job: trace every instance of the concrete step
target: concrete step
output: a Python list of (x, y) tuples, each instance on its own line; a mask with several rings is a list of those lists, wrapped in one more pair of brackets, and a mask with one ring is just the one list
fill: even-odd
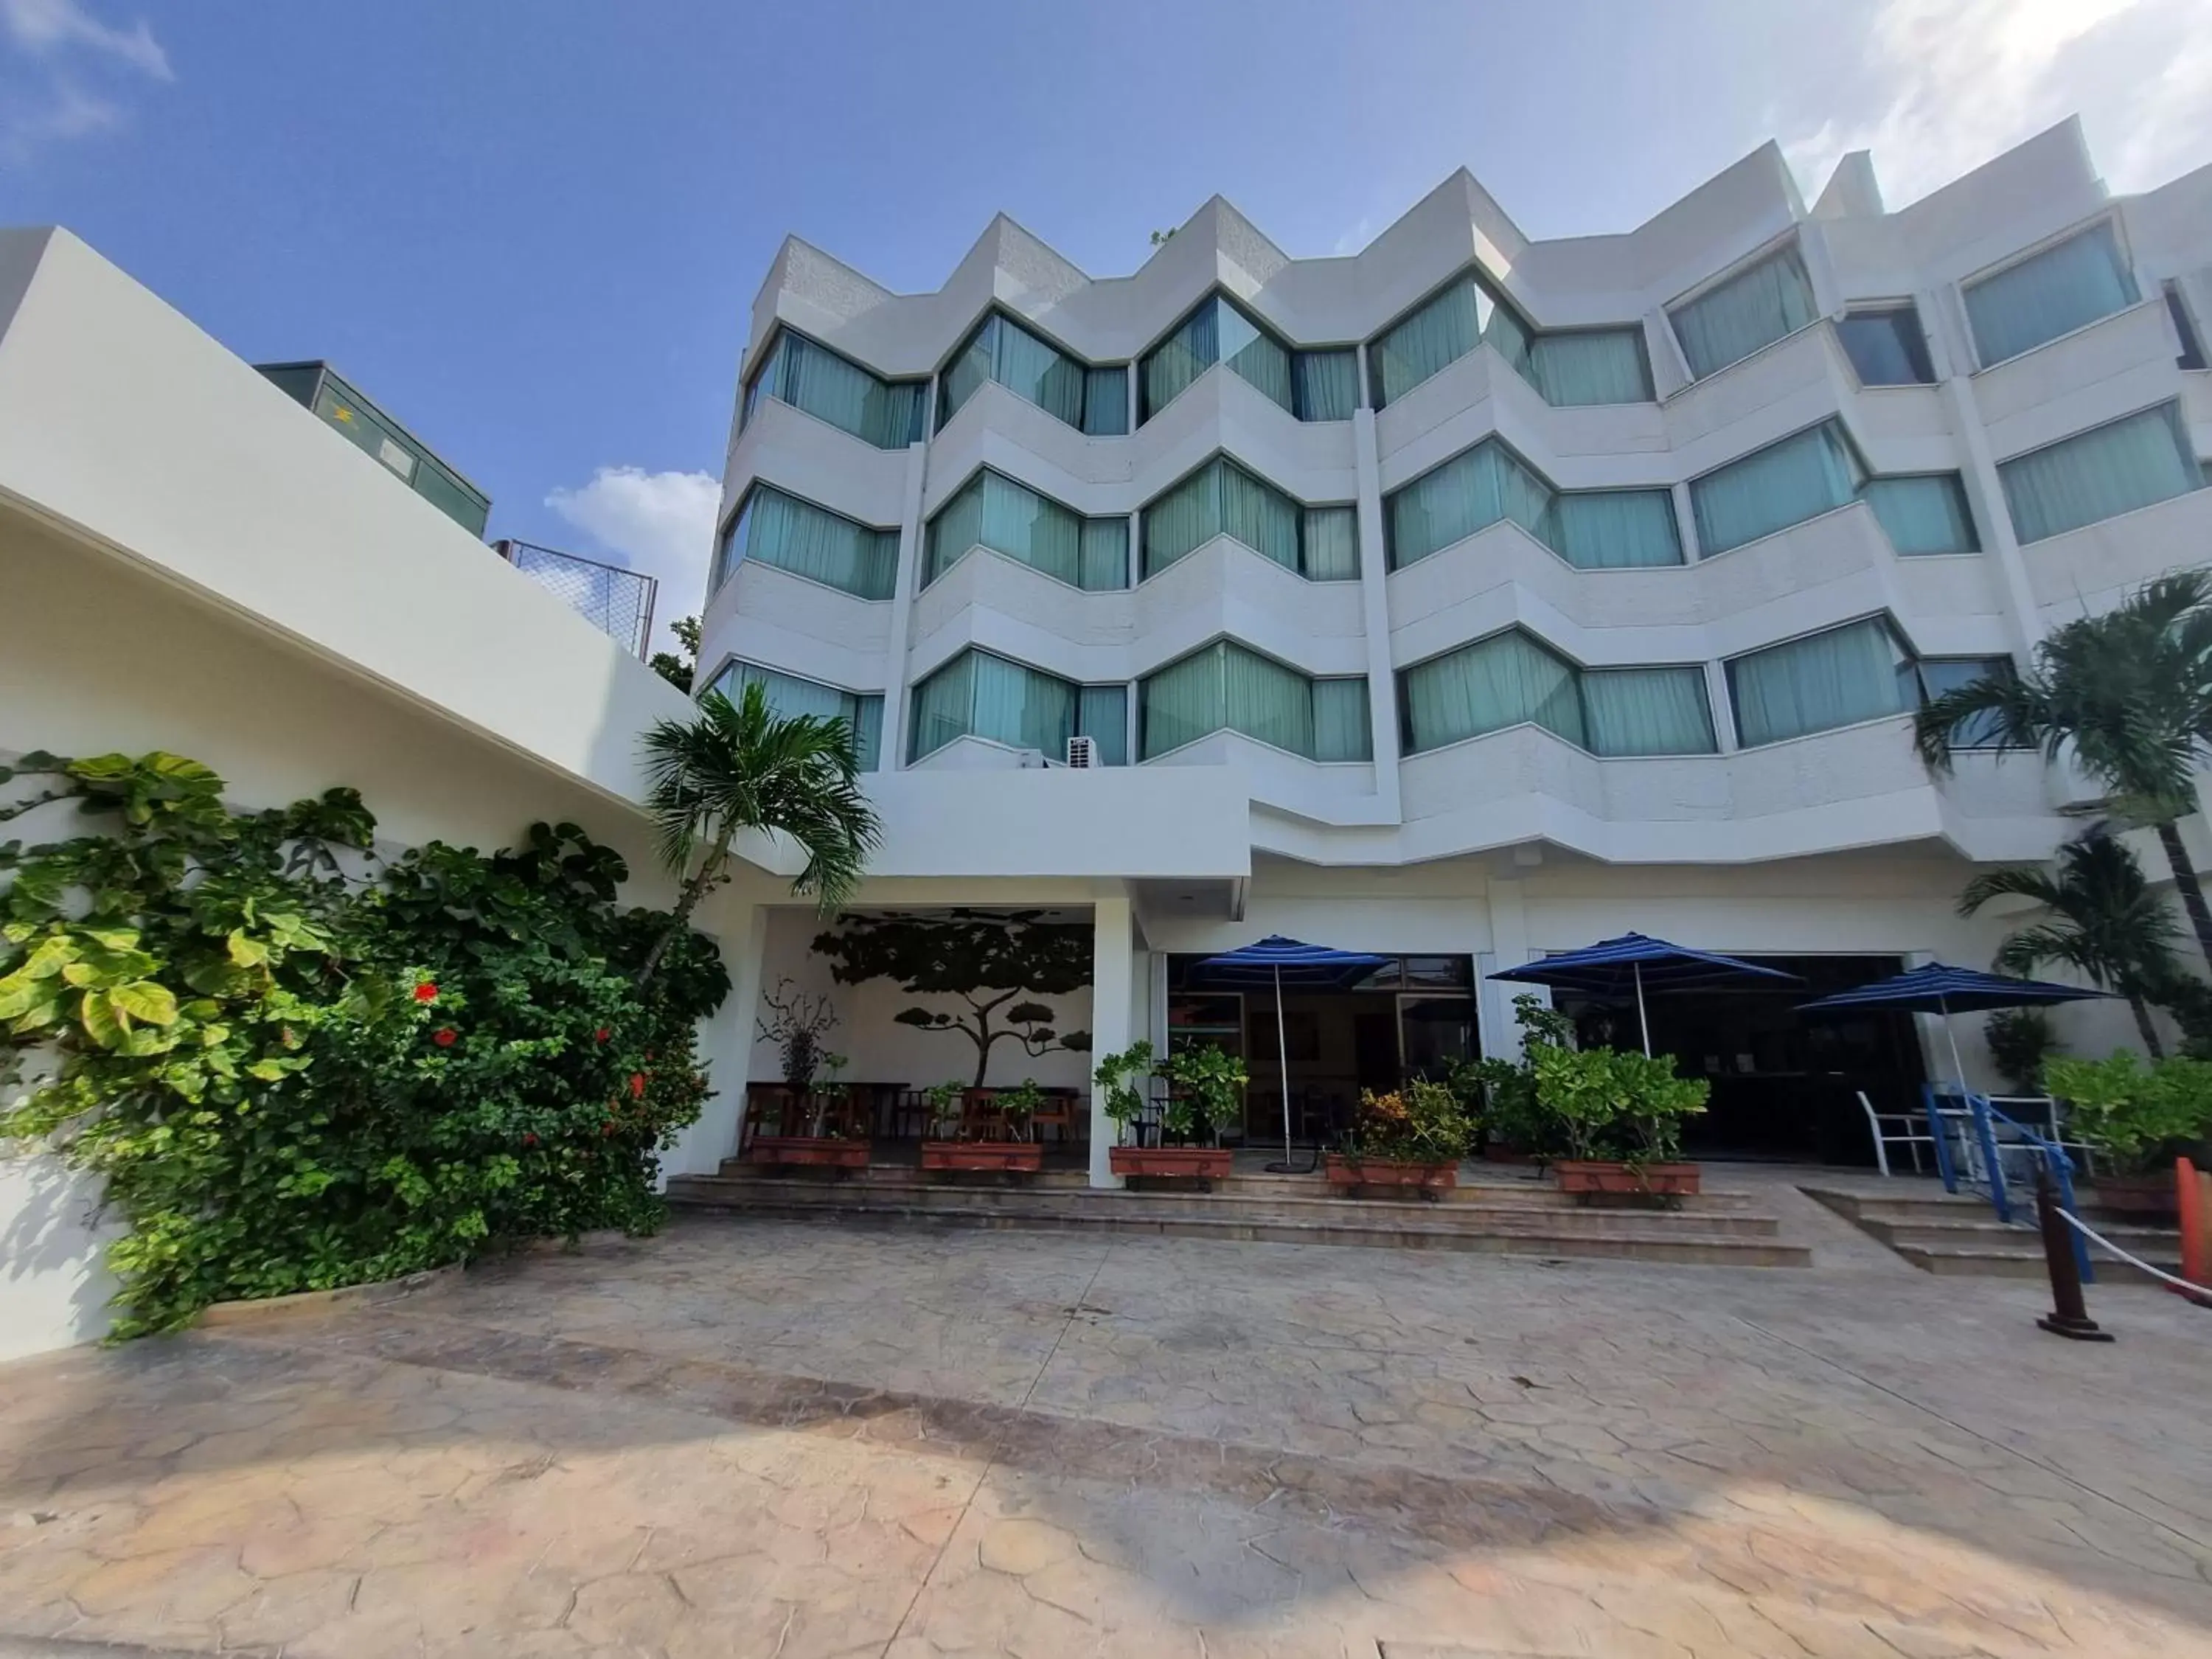
[[(1800, 1190), (1852, 1221), (1886, 1220), (1905, 1223), (1951, 1218), (1994, 1218), (1990, 1200), (1978, 1193), (1945, 1194), (1940, 1189), (1896, 1194), (1808, 1184)], [(2093, 1226), (2110, 1236), (2112, 1227), (2137, 1227), (2146, 1224), (2140, 1212), (2107, 1210), (2095, 1204), (2091, 1189), (2080, 1190), (2076, 1212)], [(2033, 1209), (2033, 1190), (2014, 1192), (2015, 1212), (2024, 1213)]]
[(1292, 1221), (1158, 1212), (1133, 1203), (1098, 1214), (1017, 1205), (917, 1206), (879, 1195), (872, 1200), (854, 1192), (841, 1202), (789, 1201), (775, 1193), (715, 1194), (711, 1177), (680, 1177), (671, 1182), (669, 1196), (677, 1206), (732, 1217), (817, 1220), (862, 1225), (922, 1225), (1045, 1231), (1087, 1231), (1123, 1235), (1452, 1251), (1743, 1267), (1802, 1267), (1810, 1265), (1809, 1249), (1770, 1239), (1647, 1226), (1640, 1231), (1575, 1231), (1505, 1225), (1482, 1228), (1438, 1226), (1364, 1219)]
[[(1872, 1198), (1862, 1194), (1808, 1187), (1803, 1190), (1925, 1272), (1949, 1276), (1990, 1276), (2041, 1279), (2047, 1271), (2040, 1235), (2026, 1223), (2001, 1224), (1985, 1200), (1963, 1195), (1929, 1200)], [(2177, 1230), (2084, 1218), (2116, 1246), (2166, 1272), (2178, 1272), (2179, 1238)], [(2092, 1246), (2092, 1257), (2097, 1279), (2106, 1283), (2156, 1283), (2150, 1276)]]
[(686, 1197), (702, 1203), (736, 1206), (758, 1200), (797, 1207), (890, 1204), (918, 1210), (1012, 1207), (1080, 1217), (1111, 1217), (1135, 1210), (1153, 1217), (1212, 1218), (1255, 1224), (1364, 1221), (1371, 1224), (1400, 1223), (1434, 1229), (1561, 1231), (1586, 1236), (1633, 1235), (1652, 1230), (1716, 1237), (1773, 1237), (1779, 1230), (1774, 1216), (1742, 1211), (1704, 1213), (1503, 1201), (1450, 1204), (1412, 1199), (1372, 1200), (1318, 1195), (1322, 1189), (1307, 1187), (1288, 1194), (1035, 1188), (988, 1176), (906, 1183), (845, 1182), (795, 1176), (780, 1178), (757, 1174), (738, 1177), (679, 1177)]

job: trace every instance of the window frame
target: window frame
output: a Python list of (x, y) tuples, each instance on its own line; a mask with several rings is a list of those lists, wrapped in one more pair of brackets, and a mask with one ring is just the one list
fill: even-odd
[[(1408, 760), (1441, 752), (1525, 726), (1535, 727), (1595, 761), (1692, 761), (1723, 754), (1721, 727), (1712, 703), (1706, 659), (1613, 664), (1594, 666), (1583, 662), (1524, 624), (1515, 621), (1393, 669), (1392, 674), (1401, 757)], [(1515, 633), (1569, 669), (1585, 733), (1592, 725), (1583, 678), (1592, 673), (1659, 670), (1693, 672), (1698, 678), (1711, 749), (1637, 755), (1607, 755), (1558, 732), (1530, 718), (1423, 748), (1413, 746), (1407, 678), (1415, 670)]]
[[(1370, 674), (1316, 674), (1226, 631), (1212, 635), (1199, 644), (1137, 674), (1129, 684), (1133, 765), (1148, 765), (1164, 759), (1211, 737), (1227, 732), (1317, 767), (1375, 766), (1373, 746), (1373, 686)], [(1150, 682), (1169, 670), (1224, 644), (1297, 676), (1307, 687), (1310, 712), (1313, 686), (1322, 682), (1358, 681), (1364, 686), (1368, 708), (1367, 735), (1368, 756), (1345, 760), (1322, 760), (1287, 749), (1225, 723), (1200, 733), (1158, 755), (1145, 755), (1146, 718), (1145, 690)]]
[[(1698, 556), (1685, 562), (1693, 567), (1758, 544), (1856, 505), (1866, 505), (1870, 514), (1874, 509), (1864, 501), (1863, 491), (1867, 482), (1881, 475), (1875, 471), (1841, 410), (1826, 415), (1684, 479), (1683, 485), (1689, 504), (1688, 528)], [(1694, 485), (1739, 464), (1830, 424), (1838, 428), (1860, 477), (1849, 500), (1751, 538), (1714, 551), (1708, 550), (1698, 526)], [(1876, 531), (1888, 539), (1877, 521)]]
[[(1650, 333), (1643, 317), (1607, 323), (1583, 323), (1551, 327), (1537, 325), (1517, 302), (1510, 298), (1478, 257), (1469, 260), (1368, 333), (1357, 344), (1362, 356), (1361, 406), (1378, 415), (1391, 404), (1381, 395), (1375, 349), (1378, 342), (1463, 281), (1470, 281), (1497, 307), (1510, 312), (1529, 338), (1575, 333), (1632, 332), (1637, 336), (1645, 384), (1651, 388), (1650, 398), (1636, 401), (1656, 404), (1660, 401), (1651, 357)], [(1470, 356), (1486, 342), (1479, 337), (1474, 348), (1400, 394), (1398, 402), (1467, 356)], [(1551, 408), (1584, 407), (1633, 407), (1632, 404), (1567, 405), (1553, 405), (1527, 376), (1515, 368), (1515, 375)]]
[[(1225, 448), (1218, 448), (1146, 500), (1135, 509), (1136, 526), (1132, 537), (1131, 560), (1134, 580), (1126, 591), (1133, 592), (1145, 583), (1163, 575), (1216, 539), (1226, 539), (1272, 566), (1316, 587), (1352, 586), (1364, 578), (1364, 549), (1358, 541), (1357, 501), (1307, 501)], [(1158, 570), (1146, 571), (1146, 521), (1154, 505), (1171, 495), (1216, 464), (1224, 462), (1245, 473), (1248, 477), (1298, 509), (1298, 566), (1295, 570), (1224, 531), (1218, 531)], [(1354, 546), (1361, 565), (1359, 573), (1349, 578), (1316, 578), (1308, 574), (1307, 514), (1316, 510), (1346, 507), (1352, 509)]]
[[(1659, 312), (1688, 380), (1675, 395), (1713, 380), (1743, 363), (1751, 362), (1827, 321), (1828, 314), (1821, 310), (1819, 292), (1813, 282), (1813, 265), (1806, 259), (1800, 228), (1795, 225), (1659, 306)], [(1674, 312), (1693, 303), (1763, 263), (1789, 252), (1795, 252), (1803, 270), (1814, 312), (1810, 319), (1729, 362), (1698, 376), (1690, 365), (1688, 354), (1675, 325)]]
[[(864, 772), (880, 773), (886, 770), (882, 717), (889, 711), (889, 698), (887, 690), (864, 691), (823, 680), (812, 675), (744, 659), (732, 652), (724, 652), (713, 673), (699, 682), (692, 700), (695, 706), (707, 693), (718, 689), (717, 683), (737, 669), (748, 667), (803, 682), (862, 702), (873, 698), (878, 708), (875, 765), (859, 769)], [(858, 721), (848, 719), (858, 737)]]
[[(2180, 397), (2176, 394), (2069, 433), (2051, 441), (1993, 460), (2008, 526), (2022, 549), (2158, 507), (2212, 487), (2212, 465), (2195, 450), (2189, 419)], [(2177, 446), (2176, 453), (2192, 462), (2198, 481), (2191, 489), (2032, 538), (2022, 535), (2004, 469), (2018, 462), (2052, 451), (2075, 441), (2155, 412), (2163, 412)]]
[(1322, 418), (1300, 414), (1296, 408), (1297, 382), (1296, 360), (1301, 356), (1328, 352), (1349, 351), (1354, 355), (1354, 412), (1370, 406), (1361, 368), (1361, 342), (1301, 343), (1294, 341), (1276, 326), (1257, 316), (1248, 304), (1218, 283), (1179, 313), (1172, 323), (1150, 338), (1130, 361), (1131, 388), (1134, 408), (1133, 431), (1149, 424), (1214, 369), (1227, 365), (1227, 357), (1218, 355), (1174, 398), (1149, 413), (1146, 412), (1142, 366), (1180, 331), (1209, 303), (1225, 303), (1257, 332), (1270, 339), (1290, 356), (1293, 406), (1283, 411), (1302, 424), (1336, 424), (1336, 417)]
[(1547, 491), (1547, 516), (1562, 497), (1629, 495), (1664, 495), (1668, 499), (1678, 558), (1671, 562), (1604, 566), (1577, 565), (1554, 544), (1525, 526), (1520, 526), (1526, 536), (1568, 569), (1582, 574), (1605, 575), (1622, 572), (1692, 568), (1701, 559), (1695, 557), (1694, 515), (1686, 526), (1671, 484), (1608, 484), (1571, 489), (1561, 487), (1499, 432), (1493, 431), (1379, 494), (1384, 574), (1386, 579), (1440, 555), (1504, 522), (1520, 523), (1505, 514), (1455, 540), (1442, 544), (1412, 560), (1399, 563), (1390, 507), (1392, 500), (1444, 469), (1476, 453), (1486, 445), (1495, 445)]
[(1920, 687), (1919, 653), (1894, 615), (1885, 607), (1796, 633), (1717, 659), (1727, 700), (1730, 733), (1737, 753), (1750, 753), (1910, 716), (1920, 702), (1902, 709), (1753, 744), (1743, 738), (1734, 670), (1738, 662), (1808, 640), (1851, 629), (1871, 620), (1881, 623), (1895, 648), (1905, 658), (1900, 672), (1910, 672), (1916, 691)]
[[(1988, 265), (1956, 278), (1954, 284), (1966, 343), (1973, 354), (1976, 374), (1993, 370), (2067, 339), (2143, 303), (2142, 283), (2137, 274), (2134, 252), (2127, 238), (2120, 213), (2110, 207)], [(2136, 291), (2135, 301), (1995, 362), (1984, 361), (1967, 301), (1969, 290), (2094, 231), (2108, 227), (2125, 276)]]
[(2179, 276), (2158, 279), (2160, 292), (2183, 349), (2177, 358), (2177, 368), (2185, 373), (2203, 372), (2212, 368), (2212, 355), (2208, 355), (2204, 331), (2197, 324)]
[(920, 386), (922, 433), (888, 449), (775, 393), (767, 394), (796, 413), (835, 429), (881, 453), (902, 453), (917, 442), (926, 442), (929, 435), (929, 412), (934, 374), (888, 376), (847, 352), (831, 347), (779, 318), (764, 340), (757, 362), (750, 364), (740, 386), (738, 435), (741, 437), (757, 416), (757, 389), (786, 334), (792, 336), (836, 359), (887, 388), (902, 386)]
[[(1841, 349), (1861, 390), (1881, 391), (1936, 386), (1941, 382), (1935, 364), (1933, 344), (1915, 298), (1910, 297), (1847, 301), (1841, 313), (1830, 319)], [(1870, 381), (1865, 379), (1843, 334), (1844, 325), (1859, 317), (1893, 316), (1900, 313), (1910, 313), (1919, 345), (1920, 359), (1927, 367), (1927, 379), (1900, 381)]]
[[(709, 605), (735, 575), (738, 565), (750, 562), (750, 556), (726, 568), (721, 568), (726, 543), (756, 491), (765, 489), (878, 536), (902, 537), (902, 527), (874, 526), (757, 474), (751, 477), (718, 528), (710, 554), (710, 580), (718, 568), (721, 569), (719, 580), (712, 580), (706, 599)], [(766, 567), (784, 574), (867, 605), (888, 604), (896, 597), (898, 586), (895, 552), (891, 593), (880, 599), (872, 598), (767, 561)], [(754, 664), (764, 669), (769, 665)]]
[[(995, 316), (1019, 328), (1085, 371), (1085, 415), (1089, 413), (1089, 376), (1092, 371), (1117, 368), (1124, 370), (1123, 417), (1128, 423), (1121, 433), (1091, 434), (1082, 422), (1060, 422), (1081, 436), (1097, 441), (1131, 435), (1137, 428), (1132, 404), (1136, 359), (1095, 361), (1075, 350), (1030, 319), (1018, 315), (1007, 307), (994, 301), (987, 304), (969, 325), (958, 331), (954, 345), (938, 360), (928, 378), (933, 388), (924, 423), (931, 439), (941, 433), (960, 410), (944, 411), (945, 371), (966, 352), (976, 335)], [(1060, 417), (990, 374), (985, 383), (1000, 385), (1014, 396), (1059, 422)]]
[(1084, 593), (1130, 592), (1135, 585), (1127, 579), (1137, 552), (1135, 532), (1130, 533), (1124, 557), (1124, 581), (1118, 586), (1090, 589), (1069, 581), (1004, 549), (982, 541), (973, 542), (931, 576), (931, 532), (954, 501), (982, 476), (989, 473), (1070, 514), (1080, 527), (1099, 522), (1121, 522), (1127, 526), (1133, 514), (1085, 514), (1050, 493), (987, 462), (979, 461), (921, 522), (915, 587), (916, 596), (933, 586), (972, 553), (980, 550), (1010, 560), (1058, 584)]

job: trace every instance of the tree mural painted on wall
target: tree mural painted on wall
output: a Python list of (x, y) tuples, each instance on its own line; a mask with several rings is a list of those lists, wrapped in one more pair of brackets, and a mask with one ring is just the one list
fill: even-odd
[(927, 1031), (959, 1032), (976, 1048), (975, 1086), (984, 1087), (994, 1048), (1012, 1039), (1032, 1059), (1055, 1050), (1087, 1054), (1091, 1044), (1088, 1031), (1056, 1032), (1054, 1009), (1034, 998), (1067, 995), (1091, 984), (1093, 966), (1092, 929), (1086, 924), (1048, 921), (1038, 911), (999, 912), (954, 909), (944, 913), (849, 915), (813, 941), (813, 951), (830, 962), (834, 979), (844, 985), (892, 978), (909, 994), (955, 997), (968, 1005), (962, 1013), (910, 1006), (893, 1016), (897, 1022)]

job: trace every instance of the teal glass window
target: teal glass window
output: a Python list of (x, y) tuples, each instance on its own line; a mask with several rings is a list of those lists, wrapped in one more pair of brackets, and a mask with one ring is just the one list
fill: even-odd
[(1750, 653), (1727, 662), (1726, 672), (1741, 743), (1747, 748), (1906, 712), (1918, 702), (1918, 681), (1910, 653), (1887, 622), (1877, 617)]
[(2108, 220), (1989, 276), (1963, 285), (1962, 294), (1979, 362), (1986, 368), (2137, 303), (2139, 295), (2134, 277), (2123, 255), (2112, 224)]
[(836, 352), (786, 328), (779, 329), (760, 365), (747, 380), (739, 425), (749, 426), (762, 397), (773, 397), (884, 449), (899, 449), (924, 438), (925, 380), (887, 380)]
[(1354, 677), (1313, 678), (1230, 641), (1223, 639), (1170, 664), (1139, 683), (1141, 757), (1152, 760), (1213, 732), (1231, 730), (1310, 760), (1366, 762), (1373, 757), (1365, 678)]
[(1356, 512), (1349, 504), (1305, 505), (1296, 501), (1226, 457), (1218, 455), (1145, 507), (1139, 518), (1145, 577), (1154, 575), (1218, 536), (1226, 536), (1311, 580), (1348, 580), (1358, 578)]
[(1224, 295), (1210, 295), (1139, 361), (1140, 421), (1149, 421), (1216, 363), (1224, 364), (1300, 421), (1349, 420), (1357, 404), (1357, 354), (1347, 347), (1307, 350), (1294, 348)]
[(1127, 431), (1127, 366), (1089, 366), (1003, 313), (991, 312), (976, 325), (940, 374), (938, 427), (940, 430), (984, 382), (995, 381), (1072, 427), (1092, 435), (1121, 435)]
[(1124, 516), (1087, 519), (1060, 503), (990, 469), (982, 469), (973, 477), (933, 516), (927, 527), (921, 586), (927, 586), (970, 550), (980, 545), (994, 550), (1070, 585), (1091, 591), (1127, 586), (1129, 520)]
[(717, 590), (742, 562), (750, 558), (869, 600), (890, 599), (896, 582), (899, 532), (868, 526), (762, 483), (750, 488), (718, 539), (709, 592)]
[(1663, 665), (1584, 670), (1517, 628), (1490, 636), (1403, 670), (1398, 682), (1401, 735), (1407, 753), (1417, 753), (1522, 724), (1534, 724), (1595, 755), (1613, 757), (1711, 753), (1717, 748), (1701, 666)]
[(1376, 408), (1382, 408), (1485, 343), (1492, 344), (1547, 402), (1561, 406), (1650, 400), (1654, 394), (1642, 328), (1635, 325), (1539, 331), (1519, 317), (1474, 273), (1463, 274), (1376, 337), (1369, 345), (1370, 388)]
[(1015, 749), (1039, 750), (1054, 759), (1065, 757), (1066, 739), (1076, 732), (1080, 689), (1073, 684), (996, 654), (970, 648), (961, 652), (916, 684), (914, 689), (910, 758), (917, 761), (962, 736), (977, 736)]
[(2203, 488), (2205, 477), (2176, 404), (2167, 404), (2100, 426), (2001, 463), (1998, 471), (2016, 533), (2022, 543), (2033, 542)]
[(1704, 379), (1817, 320), (1818, 313), (1810, 280), (1795, 245), (1765, 258), (1668, 311), (1668, 317), (1693, 379)]
[(1433, 468), (1383, 498), (1388, 568), (1398, 570), (1507, 519), (1579, 568), (1609, 568), (1682, 563), (1683, 553), (1670, 491), (1649, 489), (1559, 492), (1500, 441), (1491, 438)]

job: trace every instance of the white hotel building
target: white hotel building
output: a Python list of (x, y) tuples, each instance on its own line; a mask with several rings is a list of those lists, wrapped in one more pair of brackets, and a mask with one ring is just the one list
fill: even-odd
[[(1912, 704), (2161, 572), (2211, 558), (2212, 166), (2135, 198), (2112, 198), (2069, 123), (1899, 212), (1884, 212), (1867, 158), (1849, 157), (1808, 210), (1771, 145), (1625, 234), (1534, 243), (1462, 172), (1354, 257), (1293, 260), (1217, 198), (1128, 277), (1093, 279), (1002, 218), (934, 294), (896, 296), (822, 252), (787, 242), (755, 304), (702, 637), (708, 678), (762, 674), (786, 706), (849, 712), (866, 735), (884, 837), (859, 901), (864, 908), (1022, 907), (1093, 926), (1092, 985), (1054, 1001), (1053, 1024), (1109, 1049), (1184, 1033), (1247, 1047), (1259, 1101), (1273, 1102), (1272, 1005), (1189, 993), (1188, 963), (1273, 932), (1398, 958), (1365, 989), (1289, 1004), (1293, 1074), (1323, 1107), (1447, 1053), (1511, 1047), (1510, 996), (1486, 972), (1631, 929), (1785, 964), (1824, 988), (1927, 957), (1985, 963), (2008, 919), (1954, 914), (1974, 866), (2043, 858), (2080, 826), (2081, 782), (2031, 757), (1961, 750), (1954, 775), (1931, 778), (1907, 741)], [(532, 818), (573, 819), (629, 857), (641, 902), (667, 901), (641, 811), (641, 732), (689, 709), (682, 695), (319, 418), (64, 230), (0, 231), (0, 754), (170, 750), (206, 760), (249, 806), (356, 785), (392, 842), (510, 845)], [(778, 1077), (775, 1048), (753, 1037), (763, 989), (787, 977), (836, 1000), (850, 1079), (920, 1086), (973, 1068), (965, 1043), (891, 1018), (912, 1001), (890, 983), (834, 984), (783, 849), (764, 842), (699, 918), (722, 942), (735, 988), (707, 1038), (718, 1095), (668, 1167), (711, 1173), (737, 1145), (743, 1079)], [(1909, 1020), (1810, 1032), (1783, 996), (1705, 998), (1655, 1011), (1655, 1035), (1717, 1085), (1704, 1145), (1864, 1160), (1852, 1086), (1906, 1091), (1931, 1067)], [(78, 1183), (46, 1160), (0, 1160), (0, 1224), (39, 1243), (3, 1297), (7, 1352), (96, 1332), (105, 1293)], [(1082, 1086), (1083, 1054), (1001, 1051), (991, 1080)], [(2078, 1048), (2127, 1039), (2124, 1012), (2065, 1011)], [(1109, 1124), (1092, 1123), (1092, 1176), (1103, 1183)]]
[[(1474, 1037), (1492, 1052), (1510, 1042), (1510, 1001), (1482, 972), (1633, 927), (1732, 953), (1851, 958), (1844, 979), (1932, 954), (1981, 965), (2002, 921), (1951, 914), (1972, 865), (2047, 857), (2087, 791), (2033, 757), (1963, 750), (1953, 776), (1932, 777), (1911, 752), (1907, 710), (2160, 572), (2212, 557), (2212, 167), (2132, 198), (2111, 196), (2069, 123), (1898, 212), (1885, 211), (1869, 158), (1849, 156), (1809, 210), (1770, 145), (1627, 234), (1532, 242), (1468, 173), (1455, 174), (1356, 256), (1294, 259), (1216, 198), (1129, 277), (1092, 278), (1002, 216), (936, 293), (898, 295), (796, 239), (785, 242), (754, 305), (703, 632), (704, 679), (763, 676), (779, 702), (852, 716), (896, 836), (890, 869), (917, 900), (1012, 872), (1087, 885), (1099, 919), (1102, 995), (1130, 979), (1134, 1032), (1212, 1018), (1175, 996), (1174, 958), (1271, 933), (1468, 965), (1409, 964), (1396, 1041), (1409, 1058), (1450, 1011), (1402, 1006), (1416, 989), (1472, 985)], [(1796, 1075), (1808, 1062), (1715, 1010), (1698, 1064), (1723, 1078)], [(768, 972), (806, 979), (805, 918), (770, 938)]]

